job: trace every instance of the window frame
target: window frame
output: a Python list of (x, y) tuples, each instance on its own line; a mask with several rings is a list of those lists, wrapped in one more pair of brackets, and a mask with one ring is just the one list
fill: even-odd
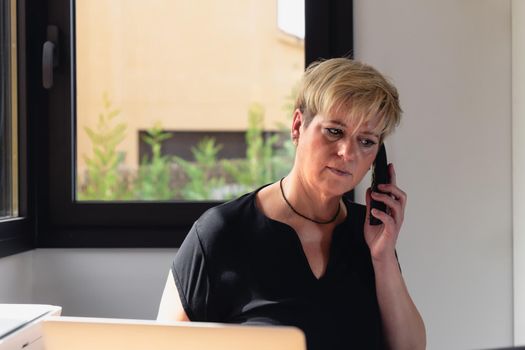
[(33, 186), (28, 185), (33, 183), (32, 168), (30, 160), (33, 155), (34, 143), (32, 139), (33, 134), (28, 121), (28, 89), (27, 72), (29, 52), (27, 42), (28, 34), (26, 25), (28, 16), (25, 0), (17, 0), (16, 7), (17, 67), (17, 82), (18, 146), (18, 217), (0, 220), (0, 258), (28, 250), (33, 249), (36, 244), (35, 236), (36, 230), (34, 215), (34, 195)]
[[(75, 5), (74, 0), (47, 0), (47, 23), (41, 23), (35, 32), (44, 33), (46, 24), (56, 25), (60, 28), (59, 59), (60, 64), (54, 72), (54, 87), (49, 90), (34, 86), (42, 103), (46, 108), (41, 108), (37, 127), (40, 133), (38, 140), (38, 181), (37, 216), (38, 222), (37, 247), (178, 247), (193, 223), (204, 211), (220, 203), (216, 201), (198, 202), (74, 202), (75, 156), (73, 141), (76, 137), (76, 126), (72, 117), (75, 112), (75, 58), (74, 43)], [(352, 1), (334, 0), (324, 2), (305, 0), (305, 60), (307, 64), (318, 58), (327, 58), (345, 55), (351, 56), (353, 43), (352, 22)]]

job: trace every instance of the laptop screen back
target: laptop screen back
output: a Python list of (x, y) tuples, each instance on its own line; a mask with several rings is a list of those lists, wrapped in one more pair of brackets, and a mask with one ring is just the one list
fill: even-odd
[(43, 338), (46, 350), (94, 350), (118, 349), (133, 350), (153, 349), (158, 350), (300, 350), (306, 350), (305, 338), (301, 330), (293, 327), (251, 326), (188, 322), (172, 323), (162, 323), (154, 321), (109, 319), (70, 317), (51, 317), (43, 322)]

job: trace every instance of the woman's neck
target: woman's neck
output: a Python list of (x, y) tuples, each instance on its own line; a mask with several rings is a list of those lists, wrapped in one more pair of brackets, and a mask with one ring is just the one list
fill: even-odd
[(283, 200), (289, 208), (292, 211), (297, 215), (313, 219), (310, 221), (333, 222), (338, 218), (341, 206), (341, 196), (336, 196), (324, 193), (309, 183), (302, 177), (292, 170), (282, 181), (282, 192)]

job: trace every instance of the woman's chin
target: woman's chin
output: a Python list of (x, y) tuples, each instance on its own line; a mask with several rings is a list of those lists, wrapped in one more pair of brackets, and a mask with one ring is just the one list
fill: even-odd
[(353, 186), (347, 182), (335, 181), (326, 181), (319, 189), (319, 191), (325, 194), (325, 196), (341, 196), (346, 193), (350, 191), (355, 187)]

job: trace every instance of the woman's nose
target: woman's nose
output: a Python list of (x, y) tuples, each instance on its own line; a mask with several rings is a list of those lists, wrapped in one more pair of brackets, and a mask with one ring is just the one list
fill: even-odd
[(341, 142), (339, 146), (338, 152), (338, 156), (342, 158), (344, 161), (348, 161), (353, 159), (355, 155), (355, 151), (356, 147), (354, 146), (352, 142), (347, 141), (345, 142)]

